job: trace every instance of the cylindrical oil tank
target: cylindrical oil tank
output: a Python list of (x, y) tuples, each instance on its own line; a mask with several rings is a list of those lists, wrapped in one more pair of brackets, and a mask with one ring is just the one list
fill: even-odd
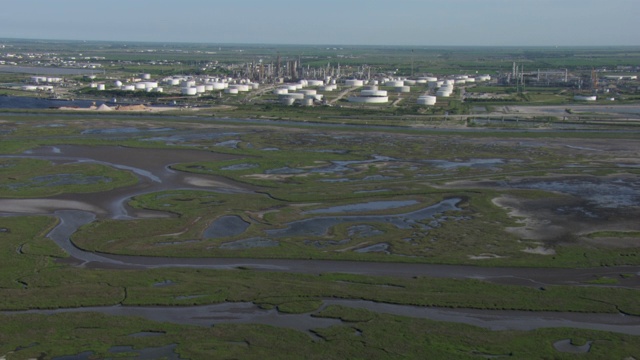
[(408, 79), (404, 80), (404, 85), (407, 86), (411, 86), (416, 85), (416, 80), (413, 80)]
[(371, 97), (361, 96), (354, 96), (348, 98), (349, 103), (350, 102), (359, 103), (384, 103), (388, 102), (388, 97), (386, 96), (375, 96)]
[(205, 91), (213, 91), (214, 89), (212, 84), (205, 84), (204, 87), (205, 87)]
[(230, 94), (238, 94), (238, 90), (237, 88), (233, 88), (229, 87), (224, 90), (225, 93)]
[(151, 78), (150, 74), (146, 73), (142, 73), (144, 74), (141, 74), (141, 78), (145, 80), (149, 80)]
[(206, 90), (205, 85), (198, 85), (194, 88), (196, 88), (196, 92), (199, 93), (204, 93)]
[(364, 81), (363, 80), (353, 79), (349, 79), (345, 80), (345, 86), (356, 87), (360, 87), (364, 85)]
[(400, 93), (409, 93), (410, 91), (410, 86), (398, 86), (394, 88), (394, 91)]
[(134, 85), (123, 85), (121, 88), (122, 90), (127, 91), (134, 91), (136, 89)]
[(192, 96), (197, 94), (197, 90), (196, 87), (183, 87), (182, 90), (181, 89), (183, 95), (187, 95)]
[(435, 96), (427, 95), (423, 95), (419, 97), (418, 96), (417, 103), (419, 105), (435, 105), (436, 101), (436, 97)]
[(387, 81), (384, 85), (390, 87), (397, 87), (404, 86), (404, 81), (400, 80), (389, 80), (391, 81)]
[(289, 93), (285, 94), (281, 94), (277, 96), (280, 98), (290, 98), (298, 100), (302, 99), (306, 96), (304, 94), (300, 93)]
[(305, 98), (301, 100), (301, 105), (304, 106), (312, 106), (313, 104), (314, 98)]
[(295, 100), (296, 99), (292, 98), (285, 97), (280, 99), (280, 102), (284, 105), (290, 106), (294, 104)]
[(142, 90), (146, 89), (145, 83), (136, 83), (134, 86), (135, 90)]
[(385, 97), (388, 95), (386, 90), (362, 90), (360, 93), (361, 96), (365, 97), (369, 96), (378, 97)]
[(99, 84), (98, 83), (97, 88), (99, 91), (104, 91), (105, 89), (105, 84)]
[(288, 92), (289, 91), (285, 88), (278, 88), (273, 91), (273, 94), (278, 95), (283, 94), (287, 94)]
[(314, 89), (305, 89), (297, 91), (301, 93), (302, 93), (306, 95), (314, 95), (318, 92)]

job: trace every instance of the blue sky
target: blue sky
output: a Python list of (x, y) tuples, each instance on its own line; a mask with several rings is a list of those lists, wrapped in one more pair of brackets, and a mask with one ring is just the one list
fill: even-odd
[(17, 38), (175, 42), (298, 44), (464, 46), (538, 46), (640, 45), (640, 0), (367, 0), (270, 0), (171, 0), (110, 0), (104, 1), (82, 0), (0, 0), (0, 38)]

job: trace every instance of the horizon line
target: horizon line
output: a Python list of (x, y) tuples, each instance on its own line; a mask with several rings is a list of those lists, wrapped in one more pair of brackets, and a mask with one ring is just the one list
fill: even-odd
[(500, 47), (508, 48), (525, 47), (565, 48), (585, 48), (594, 47), (598, 48), (607, 47), (636, 47), (640, 48), (640, 44), (634, 45), (628, 45), (621, 44), (613, 45), (609, 44), (605, 45), (601, 44), (583, 45), (556, 45), (546, 44), (524, 45), (490, 45), (486, 44), (480, 45), (474, 45), (470, 44), (462, 45), (457, 45), (435, 44), (430, 45), (408, 44), (342, 44), (320, 43), (313, 44), (295, 43), (245, 42), (212, 42), (190, 41), (171, 41), (149, 40), (106, 40), (84, 39), (62, 39), (40, 38), (28, 38), (0, 37), (0, 41), (4, 40), (13, 41), (34, 41), (57, 42), (89, 42), (112, 43), (127, 43), (150, 44), (187, 44), (210, 45), (235, 45), (254, 46), (258, 45), (265, 46), (302, 46), (353, 47), (373, 47), (377, 46), (392, 47), (401, 47), (405, 48), (414, 47), (491, 47), (495, 48)]

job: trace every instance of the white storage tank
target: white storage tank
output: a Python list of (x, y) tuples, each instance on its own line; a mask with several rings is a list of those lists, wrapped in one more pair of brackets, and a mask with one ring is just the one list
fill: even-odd
[(160, 93), (164, 92), (163, 91), (163, 88), (161, 87), (158, 87), (154, 88), (154, 91)]
[(144, 74), (141, 74), (141, 78), (145, 80), (149, 80), (151, 78), (150, 74), (146, 73), (142, 73)]
[(595, 101), (597, 100), (597, 96), (593, 95), (594, 96), (576, 95), (574, 96), (574, 100), (581, 101)]
[(181, 89), (183, 95), (194, 96), (192, 95), (197, 95), (197, 91), (196, 87), (183, 87), (182, 90)]
[(273, 91), (273, 94), (278, 95), (283, 94), (287, 94), (288, 92), (289, 91), (285, 88), (278, 88)]
[(346, 80), (345, 81), (345, 85), (351, 87), (360, 87), (364, 85), (364, 81), (362, 80), (352, 79), (348, 79)]
[(146, 84), (144, 83), (136, 83), (134, 86), (135, 90), (145, 90), (146, 88)]
[(281, 99), (284, 98), (291, 98), (297, 100), (299, 100), (304, 99), (305, 95), (301, 93), (289, 93), (285, 94), (281, 94), (277, 96)]
[(290, 106), (294, 104), (295, 100), (294, 98), (285, 97), (280, 99), (280, 102), (284, 105)]
[(327, 85), (319, 87), (319, 90), (324, 92), (328, 92), (333, 91), (336, 89), (336, 85)]
[(308, 80), (308, 86), (320, 86), (324, 85), (324, 81), (320, 80)]
[(387, 103), (388, 101), (388, 97), (386, 96), (362, 97), (364, 96), (356, 96), (354, 97), (349, 97), (348, 100), (349, 102), (358, 103)]
[(410, 91), (410, 86), (398, 86), (394, 88), (394, 91), (400, 93), (409, 93)]
[(177, 78), (171, 78), (173, 79), (169, 79), (167, 83), (172, 86), (176, 86), (180, 85), (181, 79)]
[(300, 90), (299, 92), (306, 95), (314, 95), (318, 92), (314, 89), (303, 89), (305, 90)]
[(213, 90), (222, 90), (227, 88), (228, 86), (228, 84), (227, 83), (219, 82), (215, 82), (211, 84), (213, 86)]
[(194, 80), (184, 80), (186, 81), (182, 81), (182, 87), (185, 88), (195, 87), (196, 85), (196, 81)]
[(304, 106), (312, 106), (313, 104), (314, 98), (305, 98), (301, 100), (301, 105)]
[(114, 86), (118, 88), (122, 87), (123, 83), (121, 81), (117, 80), (115, 81), (114, 82)]
[(136, 89), (134, 85), (123, 85), (121, 89), (125, 91), (134, 91)]
[(389, 80), (391, 81), (387, 81), (384, 85), (390, 87), (397, 87), (404, 86), (404, 81), (400, 80)]
[(238, 90), (237, 88), (233, 88), (229, 87), (224, 90), (225, 93), (230, 94), (238, 94)]
[(404, 85), (407, 86), (411, 86), (416, 85), (416, 80), (411, 80), (408, 79), (404, 80)]
[(203, 85), (205, 86), (205, 91), (213, 91), (214, 89), (212, 84), (207, 84)]
[(101, 84), (103, 83), (97, 85), (97, 90), (102, 91), (106, 90), (105, 89), (105, 84)]
[(196, 88), (196, 92), (199, 93), (204, 93), (206, 91), (205, 86), (206, 85), (198, 85), (194, 88)]
[(419, 97), (418, 96), (417, 103), (419, 105), (435, 105), (436, 101), (436, 97), (435, 96), (427, 95), (423, 95)]
[(367, 96), (384, 97), (388, 95), (386, 90), (363, 90), (360, 92), (360, 96)]
[(441, 97), (449, 97), (451, 94), (453, 92), (447, 89), (440, 89), (436, 92), (436, 96)]

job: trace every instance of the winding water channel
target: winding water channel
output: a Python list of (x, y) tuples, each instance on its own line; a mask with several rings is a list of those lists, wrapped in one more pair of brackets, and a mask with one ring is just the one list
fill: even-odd
[[(220, 269), (249, 268), (257, 270), (315, 274), (330, 272), (403, 277), (427, 276), (443, 278), (480, 279), (496, 283), (540, 287), (548, 285), (577, 285), (597, 277), (634, 273), (640, 275), (640, 267), (604, 267), (588, 269), (499, 268), (469, 266), (348, 261), (224, 258), (171, 258), (98, 254), (79, 249), (71, 243), (70, 237), (80, 226), (90, 223), (98, 217), (125, 219), (148, 216), (163, 216), (157, 212), (142, 211), (128, 207), (126, 203), (132, 196), (171, 189), (195, 189), (226, 192), (252, 192), (253, 188), (210, 176), (189, 174), (174, 171), (169, 168), (170, 164), (190, 161), (217, 161), (231, 156), (201, 151), (183, 150), (136, 149), (116, 147), (57, 146), (39, 148), (18, 156), (52, 161), (56, 163), (95, 162), (133, 171), (140, 179), (136, 185), (95, 194), (77, 194), (56, 196), (44, 199), (0, 199), (0, 212), (4, 214), (47, 214), (59, 217), (60, 223), (47, 235), (83, 267), (150, 269), (162, 267), (179, 267)], [(323, 305), (340, 305), (364, 308), (378, 312), (470, 324), (493, 329), (533, 329), (543, 327), (571, 327), (604, 330), (640, 335), (640, 318), (621, 314), (584, 314), (426, 308), (376, 303), (364, 301), (325, 299)], [(240, 303), (174, 308), (113, 306), (92, 308), (6, 312), (14, 314), (95, 311), (116, 315), (140, 315), (154, 320), (201, 325), (210, 325), (219, 322), (235, 322), (262, 323), (304, 330), (333, 325), (340, 321), (314, 317), (310, 314), (292, 315), (281, 314), (274, 310), (263, 310), (252, 304)], [(419, 211), (433, 211), (439, 207), (450, 210), (458, 201), (450, 199)], [(640, 288), (638, 277), (613, 286)]]

